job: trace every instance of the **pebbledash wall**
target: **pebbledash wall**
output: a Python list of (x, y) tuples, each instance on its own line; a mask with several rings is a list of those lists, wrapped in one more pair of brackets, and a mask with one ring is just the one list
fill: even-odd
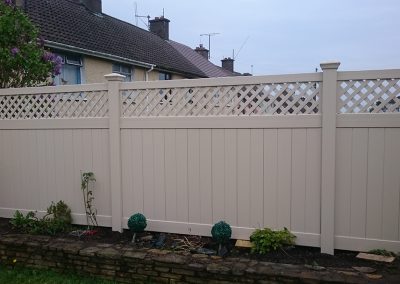
[(268, 227), (278, 229), (286, 227), (296, 234), (298, 244), (319, 247), (324, 252), (333, 253), (333, 249), (366, 250), (377, 248), (400, 251), (400, 112), (400, 70), (337, 72), (339, 63), (321, 63), (323, 72), (307, 74), (123, 83), (119, 74), (106, 75), (108, 82), (100, 84), (0, 90), (0, 217), (12, 217), (15, 210), (44, 212), (51, 201), (63, 200), (72, 208), (74, 223), (84, 224), (85, 220), (80, 187), (80, 173), (93, 170), (97, 179), (94, 192), (100, 226), (111, 226), (115, 231), (126, 227), (126, 221), (132, 213), (143, 212), (149, 220), (148, 230), (190, 234), (209, 235), (213, 223), (223, 219), (232, 225), (234, 238), (248, 238), (255, 228)]

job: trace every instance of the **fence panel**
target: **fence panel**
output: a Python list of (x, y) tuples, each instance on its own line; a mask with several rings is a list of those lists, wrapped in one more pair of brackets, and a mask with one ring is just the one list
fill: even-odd
[(335, 239), (336, 247), (342, 249), (365, 250), (383, 247), (397, 252), (400, 247), (400, 237), (399, 233), (400, 215), (400, 155), (397, 149), (400, 142), (400, 116), (399, 112), (400, 94), (400, 74), (398, 70), (387, 70), (383, 71), (351, 72), (338, 73), (338, 117), (337, 140), (335, 210)]
[(297, 235), (297, 244), (320, 247), (324, 252), (333, 253), (333, 248), (356, 250), (381, 248), (400, 251), (400, 155), (397, 148), (400, 143), (400, 70), (336, 72), (337, 63), (323, 64), (323, 73), (151, 82), (121, 83), (121, 76), (113, 74), (107, 76), (108, 84), (0, 90), (0, 217), (11, 217), (16, 210), (37, 210), (42, 214), (51, 201), (64, 200), (71, 207), (75, 223), (85, 224), (80, 178), (81, 171), (92, 171), (96, 174), (95, 203), (101, 224), (120, 231), (132, 213), (143, 212), (148, 219), (148, 230), (205, 235), (210, 235), (211, 225), (220, 220), (225, 220), (232, 225), (234, 237), (247, 239), (255, 228), (269, 227), (275, 229), (286, 227)]
[[(337, 161), (335, 212), (335, 231), (337, 248), (348, 249), (366, 248), (371, 249), (382, 246), (384, 242), (391, 243), (390, 248), (394, 250), (399, 248), (399, 225), (400, 169), (400, 155), (397, 149), (400, 142), (400, 128), (338, 128)], [(357, 239), (358, 244), (354, 247)]]
[(5, 217), (11, 217), (17, 209), (23, 211), (36, 210), (43, 214), (52, 201), (56, 202), (62, 200), (70, 206), (73, 213), (74, 220), (78, 223), (85, 224), (84, 207), (80, 185), (80, 172), (91, 171), (96, 173), (95, 204), (98, 211), (100, 225), (110, 226), (111, 210), (110, 201), (109, 163), (108, 146), (108, 129), (62, 129), (40, 130), (30, 129), (28, 130), (0, 130), (0, 178), (1, 182), (0, 201), (1, 215)]
[(133, 212), (144, 212), (149, 219), (150, 227), (154, 229), (166, 228), (170, 222), (181, 224), (177, 230), (167, 229), (179, 233), (197, 232), (207, 235), (212, 224), (220, 220), (227, 220), (235, 228), (234, 233), (236, 237), (248, 238), (248, 232), (255, 228), (271, 227), (277, 229), (287, 227), (300, 234), (312, 234), (310, 241), (307, 237), (301, 242), (318, 246), (320, 182), (320, 129), (316, 128), (300, 129), (138, 129), (122, 129), (122, 152), (128, 154), (123, 156), (122, 168), (123, 192), (123, 216), (126, 221)]

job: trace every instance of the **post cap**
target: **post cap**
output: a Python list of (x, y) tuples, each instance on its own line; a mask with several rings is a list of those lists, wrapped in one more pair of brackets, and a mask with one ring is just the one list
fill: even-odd
[(110, 73), (112, 74), (108, 74), (103, 77), (105, 77), (107, 81), (118, 81), (123, 82), (126, 77), (126, 76), (116, 73)]
[(335, 69), (337, 70), (341, 63), (340, 62), (336, 60), (331, 60), (333, 61), (328, 61), (320, 63), (320, 65), (322, 70), (329, 69)]

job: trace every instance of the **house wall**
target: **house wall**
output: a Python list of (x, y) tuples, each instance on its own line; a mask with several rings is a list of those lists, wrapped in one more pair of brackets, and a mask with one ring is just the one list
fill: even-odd
[[(86, 56), (83, 61), (84, 69), (84, 79), (85, 77), (84, 83), (89, 84), (106, 82), (104, 75), (112, 73), (112, 61), (109, 61), (93, 57)], [(145, 81), (147, 69), (137, 66), (133, 66), (133, 81)], [(159, 73), (156, 69), (148, 73), (148, 81), (159, 81)], [(184, 79), (185, 77), (181, 75), (176, 74), (172, 74), (172, 80)]]
[(145, 81), (145, 74), (147, 70), (143, 69), (145, 68), (135, 67), (134, 76), (134, 81)]
[(85, 83), (89, 84), (93, 83), (97, 83), (106, 82), (104, 75), (112, 73), (112, 63), (113, 62), (100, 59), (94, 57), (90, 57), (86, 56), (85, 58), (84, 56), (84, 73)]
[(181, 75), (176, 74), (172, 74), (172, 80), (176, 80), (185, 79), (185, 77)]

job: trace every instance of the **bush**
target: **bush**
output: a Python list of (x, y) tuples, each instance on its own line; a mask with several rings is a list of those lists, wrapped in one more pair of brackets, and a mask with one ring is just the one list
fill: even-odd
[(265, 254), (271, 251), (275, 251), (276, 250), (284, 247), (293, 245), (295, 237), (286, 227), (282, 230), (278, 231), (274, 231), (268, 228), (263, 229), (258, 229), (250, 235), (250, 240), (253, 245), (251, 251), (254, 253)]
[(60, 201), (56, 204), (54, 204), (54, 201), (47, 210), (47, 215), (53, 215), (53, 220), (58, 220), (67, 224), (71, 224), (72, 220), (71, 215), (71, 211), (67, 204), (62, 201)]
[(25, 233), (38, 234), (43, 234), (54, 235), (58, 233), (66, 231), (69, 227), (71, 223), (71, 211), (67, 205), (62, 201), (60, 201), (56, 204), (52, 203), (47, 209), (47, 213), (44, 217), (40, 219), (36, 217), (36, 213), (31, 211), (24, 216), (22, 213), (17, 210), (15, 213), (13, 218), (10, 222), (13, 227), (20, 230)]
[(13, 227), (18, 229), (22, 231), (23, 232), (30, 232), (38, 220), (35, 213), (31, 211), (26, 214), (26, 216), (24, 216), (21, 212), (17, 210), (14, 214), (13, 218), (11, 219), (10, 223)]
[(45, 85), (49, 77), (53, 77), (61, 73), (62, 59), (49, 52), (44, 49), (44, 40), (38, 37), (39, 32), (30, 21), (26, 15), (9, 0), (0, 0), (0, 88), (8, 88), (32, 86)]

